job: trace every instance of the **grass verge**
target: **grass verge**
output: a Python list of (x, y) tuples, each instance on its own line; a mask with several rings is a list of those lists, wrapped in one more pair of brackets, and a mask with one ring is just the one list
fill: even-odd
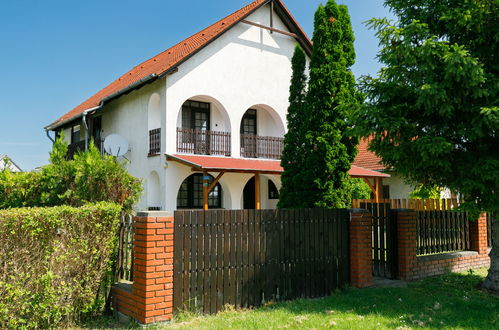
[(478, 284), (484, 279), (487, 270), (481, 270), (471, 273), (454, 273), (410, 283), (407, 288), (383, 288), (349, 289), (325, 298), (309, 300), (299, 300), (275, 304), (252, 310), (235, 311), (230, 309), (212, 316), (199, 316), (185, 313), (178, 315), (171, 324), (153, 327), (157, 329), (228, 329), (323, 329), (333, 328), (342, 329), (407, 329), (411, 328), (470, 329), (488, 329), (499, 328), (499, 297), (477, 289)]

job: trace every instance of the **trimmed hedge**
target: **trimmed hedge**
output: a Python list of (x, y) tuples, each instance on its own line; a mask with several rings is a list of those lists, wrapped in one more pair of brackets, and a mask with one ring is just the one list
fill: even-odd
[(111, 269), (111, 260), (116, 244), (116, 234), (119, 224), (120, 206), (112, 203), (101, 202), (76, 208), (65, 206), (46, 208), (27, 208), (0, 210), (0, 328), (48, 328), (71, 323), (86, 315), (102, 310), (104, 302), (99, 292)]

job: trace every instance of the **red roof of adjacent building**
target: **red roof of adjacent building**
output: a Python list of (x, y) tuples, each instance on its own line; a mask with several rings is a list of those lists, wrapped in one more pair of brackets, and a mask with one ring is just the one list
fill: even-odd
[[(262, 6), (270, 2), (272, 0), (257, 0), (194, 35), (137, 66), (123, 75), (119, 78), (75, 108), (64, 115), (46, 128), (52, 129), (62, 123), (79, 115), (88, 110), (99, 106), (104, 99), (119, 93), (135, 84), (140, 84), (141, 81), (150, 77), (156, 77), (167, 73), (172, 70), (206, 46), (256, 10)], [(310, 40), (299, 26), (296, 21), (284, 5), (281, 0), (274, 0), (275, 3), (290, 21), (300, 39), (299, 41), (306, 44), (309, 50), (312, 45)]]
[(353, 165), (376, 171), (385, 170), (386, 168), (381, 163), (381, 158), (377, 156), (372, 152), (368, 150), (369, 139), (361, 139), (358, 148), (358, 153)]
[[(186, 165), (198, 168), (201, 170), (212, 171), (224, 171), (256, 172), (277, 174), (281, 174), (283, 171), (279, 160), (246, 159), (223, 157), (202, 156), (194, 155), (182, 155), (177, 154), (173, 155), (167, 155), (170, 159)], [(355, 177), (390, 177), (390, 175), (367, 169), (353, 165), (349, 172), (350, 176)]]

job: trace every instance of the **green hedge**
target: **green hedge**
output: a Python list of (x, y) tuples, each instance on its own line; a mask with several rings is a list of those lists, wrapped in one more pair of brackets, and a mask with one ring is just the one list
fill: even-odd
[(46, 208), (25, 208), (0, 210), (0, 328), (43, 328), (61, 326), (75, 321), (83, 316), (101, 310), (105, 300), (99, 298), (99, 292), (111, 269), (110, 264), (116, 243), (116, 234), (119, 223), (120, 206), (112, 203), (101, 202), (76, 208), (65, 206)]

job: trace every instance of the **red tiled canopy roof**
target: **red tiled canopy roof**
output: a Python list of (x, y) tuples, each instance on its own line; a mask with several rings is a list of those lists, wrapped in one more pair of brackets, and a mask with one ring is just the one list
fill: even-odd
[[(195, 167), (201, 170), (211, 171), (254, 172), (273, 174), (281, 174), (283, 171), (279, 160), (242, 159), (236, 158), (189, 155), (182, 155), (176, 154), (174, 155), (166, 155), (171, 160), (176, 161), (186, 165)], [(353, 165), (349, 172), (350, 176), (355, 177), (390, 177), (390, 175), (355, 166)]]
[[(64, 115), (46, 128), (52, 129), (62, 123), (79, 115), (88, 110), (99, 106), (103, 100), (149, 77), (156, 77), (167, 73), (171, 70), (175, 68), (232, 27), (262, 6), (270, 2), (272, 0), (257, 0), (192, 36), (152, 58), (135, 67), (75, 108)], [(289, 19), (296, 30), (301, 42), (306, 44), (311, 50), (311, 42), (284, 5), (281, 0), (273, 0), (276, 4)]]
[(353, 165), (365, 168), (370, 170), (379, 171), (387, 169), (381, 163), (381, 158), (377, 156), (372, 152), (368, 150), (369, 139), (361, 139), (358, 148), (358, 153)]

